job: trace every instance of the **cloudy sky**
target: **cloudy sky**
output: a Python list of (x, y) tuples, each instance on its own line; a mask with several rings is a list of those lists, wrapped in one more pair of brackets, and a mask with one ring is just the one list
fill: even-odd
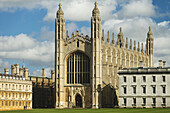
[[(80, 31), (85, 34), (90, 35), (90, 23), (93, 7), (94, 9), (94, 0), (40, 0), (0, 0), (0, 72), (3, 72), (3, 68), (10, 68), (10, 65), (17, 63), (19, 63), (21, 67), (23, 63), (29, 68), (31, 75), (41, 76), (41, 69), (46, 67), (46, 75), (50, 77), (50, 70), (54, 68), (54, 41), (55, 21), (56, 13), (58, 9), (58, 4), (61, 3), (62, 4), (62, 8), (66, 22), (66, 30), (68, 30), (70, 34), (75, 31), (78, 27)], [(151, 26), (154, 38), (155, 45), (154, 45), (155, 67), (159, 58), (167, 61), (169, 67), (170, 65), (170, 0), (97, 0), (101, 16), (102, 22), (102, 29), (105, 29), (105, 35), (108, 30), (115, 33), (115, 38), (120, 29), (118, 28), (122, 27), (124, 35), (124, 38), (127, 37), (136, 41), (145, 42), (149, 26)]]

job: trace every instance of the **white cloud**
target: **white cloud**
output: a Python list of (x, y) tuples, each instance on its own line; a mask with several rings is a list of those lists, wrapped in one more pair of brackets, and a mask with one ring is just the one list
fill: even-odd
[(55, 37), (54, 39), (55, 33), (54, 31), (49, 31), (49, 27), (47, 26), (45, 26), (41, 28), (41, 32), (40, 37), (41, 40), (45, 40), (54, 41)]
[(158, 23), (158, 26), (163, 26), (161, 27), (169, 26), (170, 25), (170, 21), (165, 21)]
[(25, 34), (21, 33), (21, 34), (14, 36), (0, 36), (0, 58), (17, 59), (22, 59), (34, 62), (36, 64), (37, 62), (37, 65), (41, 63), (48, 63), (54, 61), (53, 57), (54, 55), (54, 42), (44, 41), (40, 42)]
[(118, 17), (123, 18), (129, 18), (138, 16), (142, 16), (151, 17), (156, 15), (155, 8), (153, 4), (152, 5), (152, 0), (132, 0), (127, 4), (123, 4), (122, 9), (117, 13)]
[[(55, 17), (56, 17), (56, 13), (58, 9), (58, 4), (61, 2), (63, 4), (62, 9), (64, 11), (65, 17), (66, 20), (83, 21), (90, 21), (91, 15), (92, 15), (92, 11), (94, 7), (94, 1), (96, 0), (78, 0), (80, 1), (74, 0), (52, 0), (48, 1), (44, 0), (0, 0), (0, 10), (1, 12), (5, 11), (10, 12), (14, 12), (18, 9), (26, 9), (30, 10), (35, 9), (47, 9), (47, 13), (43, 20), (48, 21), (54, 21)], [(98, 0), (98, 6), (101, 12), (101, 15), (103, 20), (112, 17), (112, 10), (113, 12), (116, 8), (116, 0), (107, 0), (107, 3), (106, 1)]]
[[(104, 22), (102, 26), (103, 29), (105, 29), (105, 33), (109, 30), (110, 32), (114, 32), (116, 37), (120, 30), (118, 29), (121, 27), (122, 27), (123, 35), (124, 33), (124, 38), (129, 37), (127, 38), (132, 38), (133, 40), (140, 41), (145, 41), (149, 26), (151, 26), (153, 28), (155, 27), (156, 23), (153, 22), (152, 19), (145, 17), (134, 17), (136, 18), (126, 19), (120, 19), (122, 20), (116, 19), (111, 19), (107, 21)], [(152, 29), (153, 31), (155, 30), (153, 29)]]

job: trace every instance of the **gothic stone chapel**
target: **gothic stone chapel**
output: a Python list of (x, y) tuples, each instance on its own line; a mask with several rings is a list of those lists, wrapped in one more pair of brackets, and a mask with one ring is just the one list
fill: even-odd
[(118, 69), (123, 68), (139, 67), (141, 61), (143, 61), (143, 65), (146, 67), (154, 67), (154, 54), (153, 50), (154, 44), (153, 35), (151, 31), (151, 27), (149, 27), (149, 31), (147, 35), (145, 50), (144, 52), (143, 42), (136, 44), (135, 40), (132, 49), (132, 40), (130, 40), (130, 46), (128, 45), (128, 41), (127, 37), (125, 42), (121, 27), (119, 33), (117, 36), (117, 41), (115, 42), (114, 34), (112, 32), (112, 40), (110, 43), (109, 30), (107, 33), (107, 39), (105, 42), (104, 30), (101, 31), (101, 21), (100, 12), (97, 6), (97, 2), (95, 2), (95, 6), (92, 12), (91, 23), (91, 38), (81, 32), (80, 34), (78, 28), (75, 34), (73, 32), (71, 36), (68, 36), (68, 30), (65, 36), (65, 23), (64, 14), (61, 7), (61, 4), (59, 4), (59, 8), (55, 21), (55, 76), (56, 108), (73, 108), (77, 107), (86, 108), (98, 108), (102, 107), (105, 108), (114, 107), (118, 106), (118, 95), (119, 85), (118, 81), (119, 77), (117, 73), (118, 73)]

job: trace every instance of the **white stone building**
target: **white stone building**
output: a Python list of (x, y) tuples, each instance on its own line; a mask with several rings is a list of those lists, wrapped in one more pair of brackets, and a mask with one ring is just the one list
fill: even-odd
[(119, 106), (122, 107), (147, 107), (145, 108), (152, 107), (170, 107), (170, 67), (158, 66), (160, 67), (149, 68), (145, 68), (141, 67), (137, 68), (123, 69), (119, 70)]

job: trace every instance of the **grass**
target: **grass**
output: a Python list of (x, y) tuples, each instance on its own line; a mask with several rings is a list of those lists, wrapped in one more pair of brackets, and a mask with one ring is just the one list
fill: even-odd
[(91, 113), (170, 113), (170, 109), (168, 108), (163, 108), (165, 109), (160, 108), (156, 108), (152, 109), (153, 108), (140, 109), (136, 108), (138, 109), (128, 109), (124, 108), (126, 109), (38, 109), (26, 110), (22, 110), (6, 111), (0, 111), (0, 113), (88, 113), (86, 112)]

